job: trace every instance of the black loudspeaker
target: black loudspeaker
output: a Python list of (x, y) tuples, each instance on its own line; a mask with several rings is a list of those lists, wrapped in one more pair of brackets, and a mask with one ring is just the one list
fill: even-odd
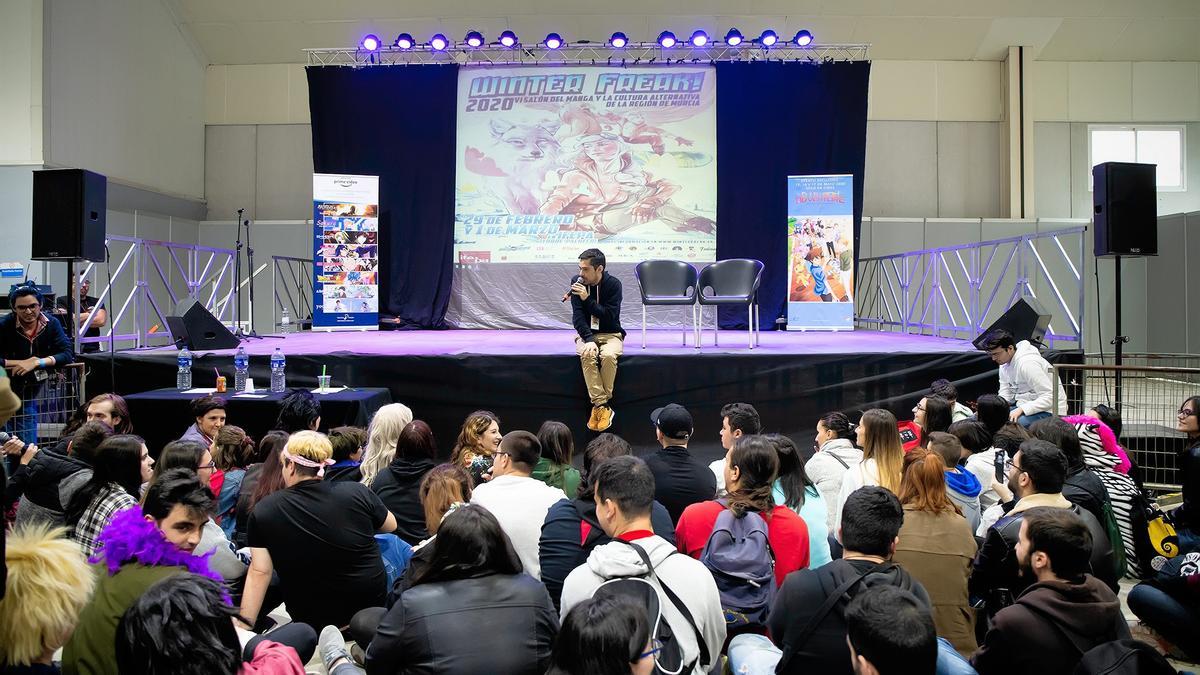
[(165, 317), (175, 346), (185, 346), (192, 351), (229, 349), (236, 348), (240, 342), (229, 329), (218, 320), (197, 301), (191, 298), (179, 301), (174, 315)]
[(33, 185), (32, 260), (85, 260), (100, 262), (105, 260), (106, 214), (106, 176), (79, 169), (52, 169), (35, 171)]
[(1007, 331), (1013, 335), (1015, 341), (1028, 340), (1033, 343), (1040, 343), (1048, 328), (1051, 316), (1034, 297), (1022, 297), (979, 336), (972, 342), (977, 349), (982, 349), (982, 344), (986, 336), (993, 330), (1002, 329)]
[(1094, 253), (1096, 257), (1119, 256), (1157, 256), (1157, 228), (1156, 165), (1147, 164), (1107, 162), (1093, 166), (1094, 224)]

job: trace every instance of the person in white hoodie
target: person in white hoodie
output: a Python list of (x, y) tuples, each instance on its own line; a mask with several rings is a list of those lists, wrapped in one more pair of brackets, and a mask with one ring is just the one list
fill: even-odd
[[(641, 458), (622, 456), (606, 460), (593, 470), (588, 479), (594, 487), (597, 519), (605, 533), (614, 540), (593, 550), (586, 562), (570, 573), (564, 582), (561, 601), (561, 616), (565, 617), (573, 607), (587, 599), (606, 582), (613, 579), (635, 577), (646, 579), (657, 591), (660, 610), (673, 635), (681, 654), (682, 672), (707, 673), (718, 663), (726, 636), (726, 626), (718, 590), (709, 570), (699, 561), (677, 552), (675, 546), (653, 533), (650, 517), (654, 496), (654, 476)], [(690, 622), (677, 605), (678, 600), (692, 617)]]
[(832, 533), (837, 531), (836, 511), (844, 475), (850, 467), (857, 467), (863, 460), (863, 452), (853, 444), (854, 427), (849, 418), (841, 412), (832, 412), (824, 414), (818, 421), (816, 428), (816, 441), (817, 451), (805, 464), (805, 472), (818, 489), (827, 507), (827, 529)]
[(1053, 392), (1052, 367), (1041, 355), (1038, 349), (1026, 339), (1016, 343), (1012, 334), (1001, 328), (988, 333), (981, 345), (981, 349), (987, 352), (990, 358), (999, 365), (999, 395), (1011, 404), (1010, 420), (1028, 428), (1033, 422), (1052, 416), (1053, 404)]

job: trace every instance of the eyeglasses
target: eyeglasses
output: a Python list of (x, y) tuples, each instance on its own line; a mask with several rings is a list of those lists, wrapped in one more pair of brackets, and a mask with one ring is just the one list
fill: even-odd
[(209, 463), (197, 466), (197, 470), (214, 469), (216, 468), (215, 461), (210, 461)]
[(919, 404), (913, 409), (916, 411), (925, 411), (926, 409), (925, 407)]
[(1194, 416), (1197, 414), (1195, 410), (1190, 410), (1185, 408), (1179, 410), (1177, 414), (1178, 417), (1183, 418)]
[(1024, 473), (1024, 470), (1018, 465), (1017, 465), (1013, 459), (1006, 459), (1005, 464), (1006, 470), (1015, 469), (1019, 472)]
[(40, 304), (33, 304), (29, 305), (14, 306), (13, 310), (20, 312), (32, 312), (40, 310), (41, 306)]
[(653, 656), (660, 652), (663, 648), (663, 645), (661, 641), (657, 639), (652, 639), (650, 642), (650, 649), (640, 654), (637, 659), (638, 660)]

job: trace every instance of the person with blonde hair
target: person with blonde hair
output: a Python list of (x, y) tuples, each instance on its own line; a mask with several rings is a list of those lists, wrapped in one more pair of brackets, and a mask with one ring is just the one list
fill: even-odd
[(95, 577), (78, 545), (66, 538), (64, 528), (51, 528), (41, 525), (16, 530), (8, 539), (5, 560), (8, 571), (6, 592), (0, 602), (0, 670), (17, 669), (30, 672), (59, 672), (51, 663), (55, 651), (65, 643), (74, 629), (81, 610), (88, 602), (95, 584)]
[(863, 460), (856, 466), (852, 466), (844, 475), (838, 500), (834, 522), (840, 523), (844, 505), (849, 495), (860, 487), (875, 485), (885, 488), (894, 494), (899, 493), (904, 452), (897, 426), (897, 421), (893, 413), (883, 409), (871, 409), (864, 412), (856, 430), (858, 446), (863, 449)]
[(491, 411), (479, 410), (470, 414), (464, 422), (452, 452), (450, 461), (469, 471), (476, 485), (483, 483), (485, 474), (490, 476), (491, 469), (495, 454), (498, 450), (502, 437), (499, 418)]
[(377, 474), (391, 463), (395, 455), (397, 442), (403, 430), (413, 419), (413, 413), (409, 407), (400, 403), (391, 403), (382, 407), (373, 415), (368, 428), (368, 437), (364, 460), (359, 467), (362, 477), (360, 481), (363, 486), (370, 486)]

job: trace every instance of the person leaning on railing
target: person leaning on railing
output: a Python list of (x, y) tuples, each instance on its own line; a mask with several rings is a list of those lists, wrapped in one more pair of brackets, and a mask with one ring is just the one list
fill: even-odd
[(46, 370), (71, 363), (74, 357), (72, 347), (60, 323), (42, 312), (42, 295), (32, 283), (15, 288), (8, 296), (12, 313), (0, 319), (0, 355), (12, 379), (11, 388), (24, 402), (23, 414), (10, 424), (10, 433), (26, 442), (37, 442), (37, 397), (41, 390)]

